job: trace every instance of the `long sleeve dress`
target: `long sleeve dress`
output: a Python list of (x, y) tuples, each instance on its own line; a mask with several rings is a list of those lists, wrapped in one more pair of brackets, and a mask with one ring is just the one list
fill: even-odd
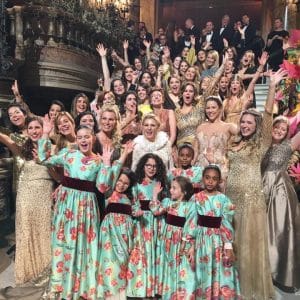
[(271, 269), (273, 281), (282, 288), (287, 288), (290, 292), (295, 288), (300, 288), (300, 208), (297, 195), (294, 189), (293, 184), (287, 172), (288, 163), (292, 153), (291, 143), (286, 140), (279, 144), (273, 144), (268, 150), (262, 162), (263, 186), (267, 205), (269, 236), (269, 250)]
[[(235, 208), (228, 197), (223, 194), (219, 193), (215, 195), (207, 196), (203, 191), (193, 196), (196, 205), (196, 209), (198, 216), (198, 226), (195, 235), (195, 257), (196, 279), (196, 299), (218, 299), (222, 300), (229, 299), (234, 300), (241, 299), (240, 292), (240, 288), (237, 270), (234, 265), (226, 265), (223, 260), (222, 254), (225, 243), (232, 243), (234, 235), (232, 223)], [(215, 225), (216, 221), (220, 223)]]
[(140, 183), (136, 184), (133, 191), (135, 201), (134, 206), (134, 210), (143, 210), (143, 215), (135, 219), (134, 223), (133, 242), (133, 249), (130, 255), (128, 265), (128, 274), (127, 297), (138, 297), (142, 298), (147, 297), (154, 297), (158, 290), (157, 285), (156, 271), (157, 245), (157, 239), (161, 226), (161, 217), (154, 216), (150, 210), (149, 204), (153, 197), (153, 190), (157, 182), (156, 180), (144, 180)]
[(177, 176), (182, 176), (189, 179), (193, 185), (194, 187), (194, 192), (199, 191), (199, 189), (201, 185), (202, 176), (203, 168), (199, 166), (192, 166), (189, 168), (185, 169), (179, 168), (175, 168), (171, 169), (168, 173), (168, 179), (169, 183)]
[(242, 297), (249, 299), (269, 299), (273, 294), (273, 287), (272, 283), (268, 249), (267, 210), (262, 184), (261, 171), (261, 161), (271, 143), (272, 116), (265, 111), (262, 123), (262, 137), (259, 145), (251, 146), (248, 141), (240, 150), (230, 149), (228, 153), (229, 161), (229, 172), (227, 181), (226, 194), (236, 206), (236, 210), (234, 218), (235, 241), (238, 269), (240, 281)]
[(186, 255), (180, 255), (181, 248), (186, 248), (185, 244), (185, 240), (191, 242), (192, 233), (196, 228), (196, 215), (195, 202), (179, 201), (173, 200), (169, 198), (165, 198), (161, 203), (158, 201), (152, 201), (150, 204), (150, 208), (153, 214), (166, 214), (165, 222), (163, 222), (160, 237), (160, 247), (158, 265), (157, 263), (158, 292), (164, 300), (175, 299), (194, 299), (196, 286), (195, 283), (195, 273), (190, 264)]
[[(99, 264), (97, 276), (97, 296), (101, 299), (117, 297), (120, 300), (123, 293), (122, 299), (126, 298), (125, 293), (127, 282), (127, 270), (129, 255), (132, 249), (133, 241), (133, 225), (131, 201), (126, 194), (123, 194), (113, 191), (109, 197), (107, 195), (114, 187), (119, 175), (122, 166), (118, 161), (116, 164), (110, 168), (108, 172), (112, 173), (112, 176), (108, 174), (111, 179), (110, 190), (106, 192), (105, 202), (106, 214), (101, 224), (99, 234), (99, 251), (98, 258)], [(105, 186), (107, 182), (107, 178), (102, 178)], [(102, 184), (100, 179), (97, 184)]]
[(84, 156), (79, 150), (63, 150), (57, 155), (52, 156), (47, 159), (47, 154), (49, 151), (49, 141), (40, 140), (38, 149), (39, 155), (39, 159), (44, 165), (51, 166), (59, 166), (64, 168), (64, 176), (61, 187), (57, 196), (57, 201), (54, 212), (52, 226), (52, 272), (50, 278), (50, 293), (59, 293), (61, 298), (69, 300), (79, 299), (81, 297), (85, 299), (96, 299), (96, 286), (97, 288), (96, 275), (97, 267), (99, 214), (96, 199), (95, 191), (97, 177), (106, 176), (105, 170), (101, 169), (102, 165), (98, 160)]

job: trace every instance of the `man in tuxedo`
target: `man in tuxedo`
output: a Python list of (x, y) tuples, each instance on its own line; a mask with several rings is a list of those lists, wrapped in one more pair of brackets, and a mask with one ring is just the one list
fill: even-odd
[(224, 44), (223, 39), (226, 39), (228, 43), (229, 47), (230, 45), (231, 47), (232, 43), (234, 32), (233, 26), (230, 23), (230, 19), (229, 15), (225, 14), (222, 18), (221, 22), (221, 26), (219, 30), (219, 41), (218, 50), (220, 53), (222, 52), (224, 48)]
[(192, 18), (187, 18), (185, 22), (186, 34), (186, 40), (187, 42), (185, 46), (190, 46), (189, 42), (189, 38), (194, 35), (196, 43), (195, 46), (195, 47), (197, 51), (200, 47), (200, 29), (195, 26), (194, 21)]
[(242, 19), (243, 29), (245, 33), (245, 50), (253, 50), (252, 47), (252, 43), (256, 35), (256, 29), (254, 25), (250, 22), (250, 19), (248, 15), (246, 14), (245, 13), (242, 17)]
[(211, 50), (213, 49), (218, 51), (219, 45), (220, 44), (219, 40), (219, 36), (218, 32), (215, 32), (214, 29), (214, 25), (212, 21), (207, 21), (206, 24), (205, 28), (202, 31), (202, 42), (201, 47), (207, 50)]

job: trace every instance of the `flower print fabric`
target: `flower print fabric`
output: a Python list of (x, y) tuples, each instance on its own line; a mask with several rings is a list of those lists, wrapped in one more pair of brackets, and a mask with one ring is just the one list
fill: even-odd
[(224, 263), (223, 256), (224, 243), (232, 242), (234, 233), (232, 225), (232, 221), (235, 208), (228, 197), (220, 193), (215, 195), (207, 196), (203, 191), (192, 196), (196, 204), (196, 208), (198, 215), (217, 217), (221, 217), (222, 219), (220, 228), (211, 228), (198, 225), (195, 237), (195, 255), (196, 277), (196, 299), (241, 299), (239, 281), (237, 271), (234, 264), (230, 266)]

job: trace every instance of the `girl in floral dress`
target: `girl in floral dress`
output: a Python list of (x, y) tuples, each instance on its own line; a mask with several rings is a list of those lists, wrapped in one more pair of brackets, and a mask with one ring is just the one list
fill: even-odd
[[(166, 168), (161, 158), (155, 154), (149, 153), (141, 158), (137, 165), (136, 171), (137, 183), (133, 190), (135, 202), (133, 207), (134, 211), (138, 211), (142, 210), (142, 215), (135, 220), (133, 238), (134, 245), (128, 263), (128, 275), (127, 296), (137, 298), (154, 297), (157, 291), (156, 265), (160, 263), (157, 260), (158, 255), (157, 251), (158, 249), (157, 239), (160, 232), (161, 224), (161, 217), (154, 216), (150, 210), (149, 204), (153, 197), (153, 190), (157, 182), (160, 182), (162, 187), (166, 186), (165, 177), (166, 179)], [(163, 192), (161, 192), (158, 198), (162, 197)]]
[[(52, 222), (52, 271), (50, 279), (50, 293), (54, 295), (55, 299), (96, 299), (96, 272), (98, 248), (98, 238), (99, 216), (96, 199), (95, 190), (97, 177), (102, 183), (100, 192), (103, 192), (107, 185), (104, 182), (107, 174), (107, 170), (100, 161), (100, 157), (93, 153), (92, 149), (95, 137), (91, 128), (80, 126), (77, 131), (76, 142), (78, 146), (79, 150), (67, 150), (62, 152), (47, 159), (51, 146), (50, 140), (39, 139), (38, 154), (39, 159), (44, 165), (51, 166), (59, 166), (64, 168), (64, 176), (58, 194)], [(106, 158), (107, 154), (102, 156), (105, 164), (110, 165)]]
[[(116, 162), (116, 168), (111, 168), (112, 178), (112, 183), (105, 194), (106, 210), (106, 214), (100, 226), (99, 243), (99, 253), (98, 257), (99, 265), (97, 279), (98, 283), (97, 290), (97, 296), (101, 299), (126, 299), (126, 295), (125, 291), (127, 283), (127, 269), (129, 254), (132, 249), (133, 222), (132, 215), (132, 188), (136, 182), (134, 173), (129, 168), (121, 169), (122, 165), (122, 158), (123, 154), (131, 152), (128, 147), (123, 151), (120, 161)], [(106, 185), (107, 180), (103, 177), (104, 185)], [(102, 184), (100, 180), (97, 184)], [(138, 216), (137, 212), (134, 216)], [(112, 187), (115, 190), (111, 191)], [(109, 197), (106, 195), (110, 193)]]
[(198, 225), (195, 237), (195, 245), (190, 249), (189, 253), (193, 264), (195, 264), (197, 289), (196, 290), (196, 299), (221, 299), (219, 300), (241, 299), (239, 281), (236, 269), (233, 264), (234, 258), (234, 254), (232, 248), (233, 230), (232, 221), (235, 208), (228, 197), (218, 191), (219, 185), (221, 178), (221, 170), (215, 165), (208, 165), (204, 170), (202, 179), (204, 186), (204, 190), (194, 195), (193, 197), (196, 203), (196, 210), (198, 214)]
[(170, 191), (171, 198), (164, 198), (161, 202), (157, 200), (157, 195), (162, 189), (160, 183), (157, 183), (153, 192), (153, 200), (150, 204), (150, 209), (154, 215), (167, 215), (161, 231), (161, 241), (160, 262), (159, 291), (163, 299), (167, 300), (174, 299), (194, 299), (195, 293), (195, 273), (189, 261), (188, 257), (185, 253), (186, 244), (192, 243), (192, 233), (196, 228), (197, 215), (194, 202), (189, 201), (193, 193), (193, 186), (189, 179), (179, 175), (172, 180)]
[(188, 178), (189, 178), (192, 183), (194, 188), (194, 192), (199, 192), (200, 186), (201, 186), (202, 172), (203, 171), (202, 167), (198, 166), (192, 166), (192, 162), (194, 158), (194, 150), (191, 144), (187, 143), (183, 143), (185, 144), (180, 145), (178, 149), (177, 168), (172, 168), (168, 174), (168, 180), (170, 184), (176, 176), (182, 176)]

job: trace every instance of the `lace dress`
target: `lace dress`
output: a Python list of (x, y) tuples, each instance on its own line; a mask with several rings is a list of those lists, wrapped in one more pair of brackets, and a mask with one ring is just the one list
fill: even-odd
[(300, 288), (300, 215), (298, 199), (291, 180), (287, 173), (288, 162), (292, 154), (292, 149), (289, 141), (286, 140), (279, 144), (273, 144), (268, 150), (262, 162), (262, 170), (264, 187), (264, 191), (267, 203), (267, 207), (269, 227), (269, 251), (271, 268), (273, 280), (282, 287), (293, 288)]
[(271, 141), (272, 115), (265, 113), (263, 118), (262, 137), (260, 147), (256, 146), (252, 147), (247, 142), (241, 149), (237, 150), (232, 149), (228, 151), (229, 165), (229, 172), (227, 182), (226, 194), (236, 206), (236, 211), (234, 219), (236, 254), (238, 259), (237, 264), (240, 277), (241, 292), (244, 299), (254, 299), (258, 300), (269, 299), (273, 294), (273, 288), (271, 276), (268, 247), (266, 204), (263, 191), (261, 173), (260, 167), (262, 158), (270, 145)]
[(204, 168), (211, 163), (216, 164), (220, 167), (223, 180), (226, 179), (228, 174), (228, 161), (227, 157), (228, 141), (229, 137), (226, 133), (218, 132), (214, 132), (213, 134), (209, 135), (201, 131), (197, 135), (196, 137), (198, 141), (199, 149), (198, 153), (199, 153), (198, 157), (196, 161), (195, 165)]

